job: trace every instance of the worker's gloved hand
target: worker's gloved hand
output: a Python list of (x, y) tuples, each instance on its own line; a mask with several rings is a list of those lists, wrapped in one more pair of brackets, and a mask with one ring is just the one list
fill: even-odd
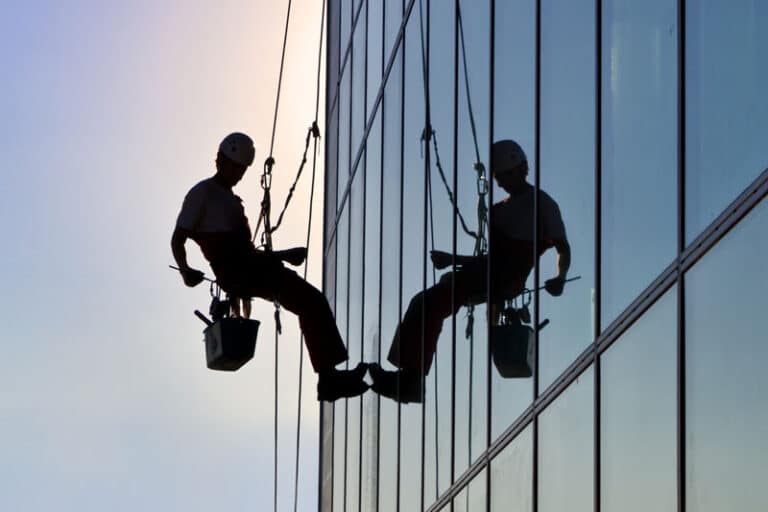
[(439, 270), (447, 267), (452, 264), (452, 257), (451, 253), (446, 252), (442, 251), (432, 250), (430, 253), (431, 260), (435, 268)]
[(296, 266), (301, 265), (305, 260), (307, 256), (307, 248), (303, 247), (299, 247), (280, 251), (276, 251), (274, 254), (284, 261), (291, 265)]
[(180, 271), (185, 284), (189, 287), (193, 287), (197, 285), (203, 281), (204, 277), (204, 273), (200, 271), (195, 269), (189, 268), (189, 269)]
[(551, 295), (556, 297), (561, 295), (563, 292), (565, 281), (564, 277), (559, 277), (552, 278), (546, 281), (544, 286), (546, 291)]

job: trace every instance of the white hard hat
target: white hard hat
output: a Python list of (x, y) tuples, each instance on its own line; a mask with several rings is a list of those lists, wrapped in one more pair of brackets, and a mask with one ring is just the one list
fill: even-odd
[(527, 158), (522, 148), (514, 140), (504, 140), (496, 141), (492, 146), (492, 166), (495, 173), (503, 173), (519, 166), (524, 163), (527, 163)]
[(218, 150), (225, 156), (231, 160), (241, 165), (250, 166), (253, 162), (255, 155), (255, 149), (252, 139), (246, 134), (238, 132), (234, 132), (226, 136), (221, 143)]

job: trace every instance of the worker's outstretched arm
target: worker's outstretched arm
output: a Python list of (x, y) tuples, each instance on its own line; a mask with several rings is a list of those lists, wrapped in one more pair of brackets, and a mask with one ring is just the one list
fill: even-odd
[(172, 252), (175, 260), (180, 270), (183, 279), (186, 285), (192, 287), (202, 282), (204, 274), (200, 271), (192, 268), (188, 265), (187, 260), (185, 246), (185, 241), (189, 238), (191, 233), (185, 229), (177, 227), (172, 234), (171, 243)]

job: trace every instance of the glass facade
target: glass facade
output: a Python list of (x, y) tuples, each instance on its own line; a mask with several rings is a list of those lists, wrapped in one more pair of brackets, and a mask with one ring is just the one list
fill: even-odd
[[(762, 454), (768, 451), (765, 404), (768, 385), (762, 366), (767, 350), (758, 320), (768, 305), (768, 236), (768, 143), (768, 8), (762, 0), (393, 0), (328, 0), (324, 289), (348, 344), (350, 368), (363, 360), (393, 372), (400, 366), (425, 372), (422, 403), (399, 403), (373, 392), (321, 406), (320, 511), (662, 511), (767, 510), (768, 498), (759, 485), (768, 478)], [(525, 153), (527, 167), (509, 161), (495, 141), (515, 140)], [(557, 276), (571, 278), (559, 292)]]

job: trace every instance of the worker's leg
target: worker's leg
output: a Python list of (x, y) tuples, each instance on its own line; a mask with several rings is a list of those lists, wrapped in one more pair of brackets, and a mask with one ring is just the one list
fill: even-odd
[(320, 372), (331, 369), (347, 359), (347, 351), (337, 328), (334, 317), (327, 300), (321, 292), (294, 272), (283, 267), (276, 279), (275, 299), (286, 309), (298, 316), (301, 330), (303, 334), (311, 362), (316, 372)]
[[(443, 275), (437, 284), (414, 296), (402, 320), (395, 333), (388, 356), (389, 362), (402, 369), (415, 371), (421, 374), (427, 374), (430, 370), (443, 322), (465, 304), (470, 296), (482, 292), (485, 283), (481, 279), (481, 275), (474, 271), (461, 270)], [(422, 335), (422, 317), (424, 327), (423, 348), (421, 343)], [(454, 289), (456, 296), (451, 296)], [(451, 285), (455, 280), (455, 286)]]

